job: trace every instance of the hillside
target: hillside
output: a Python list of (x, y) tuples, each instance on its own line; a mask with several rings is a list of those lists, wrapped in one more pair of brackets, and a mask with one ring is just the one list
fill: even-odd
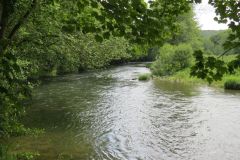
[(224, 31), (225, 30), (202, 30), (201, 33), (202, 36), (206, 38), (210, 38), (212, 36)]

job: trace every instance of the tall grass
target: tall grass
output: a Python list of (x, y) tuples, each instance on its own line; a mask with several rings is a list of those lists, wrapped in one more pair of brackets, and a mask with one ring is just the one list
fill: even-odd
[(240, 77), (230, 77), (225, 81), (224, 86), (224, 88), (227, 89), (236, 90), (240, 90)]
[(199, 84), (207, 83), (203, 80), (199, 79), (195, 77), (191, 77), (190, 74), (190, 68), (188, 68), (183, 70), (182, 70), (175, 73), (174, 75), (170, 76), (162, 77), (165, 79), (171, 81), (179, 82), (184, 83), (201, 83)]
[[(175, 73), (175, 74), (170, 76), (162, 77), (161, 78), (166, 80), (178, 82), (184, 83), (201, 84), (208, 84), (208, 82), (204, 80), (196, 78), (197, 77), (191, 77), (190, 74), (190, 68), (186, 68), (188, 69), (185, 69)], [(237, 70), (235, 74), (231, 75), (224, 75), (221, 81), (217, 81), (212, 83), (211, 86), (228, 89), (236, 90), (240, 90), (240, 69), (238, 70)]]

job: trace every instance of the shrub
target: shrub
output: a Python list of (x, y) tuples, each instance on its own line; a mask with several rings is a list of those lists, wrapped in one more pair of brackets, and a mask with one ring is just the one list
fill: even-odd
[(167, 44), (160, 49), (160, 54), (155, 62), (153, 63), (152, 68), (153, 74), (161, 76), (171, 75), (178, 71), (182, 70), (188, 67), (190, 67), (192, 59), (192, 55), (193, 51), (191, 46), (187, 44), (182, 44), (175, 46)]

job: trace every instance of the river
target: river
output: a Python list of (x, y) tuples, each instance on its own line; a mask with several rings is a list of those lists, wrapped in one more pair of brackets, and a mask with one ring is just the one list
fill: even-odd
[(41, 153), (41, 160), (146, 160), (240, 160), (240, 92), (226, 91), (206, 86), (200, 86), (155, 80), (143, 82), (137, 80), (139, 74), (151, 72), (148, 69), (140, 65), (127, 65), (125, 66), (115, 67), (105, 71), (92, 72), (80, 74), (68, 75), (54, 78), (47, 81), (39, 87), (34, 90), (34, 95), (29, 108), (28, 113), (24, 121), (27, 126), (32, 127), (44, 128), (46, 132), (38, 137), (25, 136), (25, 137), (11, 139), (11, 144), (15, 151), (33, 151)]

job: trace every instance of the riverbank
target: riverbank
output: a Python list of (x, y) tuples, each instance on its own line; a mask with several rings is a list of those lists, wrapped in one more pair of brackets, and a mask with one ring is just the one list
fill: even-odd
[[(158, 79), (171, 81), (184, 83), (201, 84), (205, 85), (209, 85), (208, 82), (205, 80), (199, 79), (195, 77), (191, 77), (190, 74), (190, 68), (187, 68), (187, 69), (180, 71), (174, 74), (174, 75), (162, 77), (154, 77)], [(238, 85), (240, 85), (240, 70), (239, 70), (233, 75), (225, 75), (222, 79), (221, 81), (217, 81), (210, 84), (210, 86), (221, 88), (230, 89), (234, 89), (239, 90)]]

